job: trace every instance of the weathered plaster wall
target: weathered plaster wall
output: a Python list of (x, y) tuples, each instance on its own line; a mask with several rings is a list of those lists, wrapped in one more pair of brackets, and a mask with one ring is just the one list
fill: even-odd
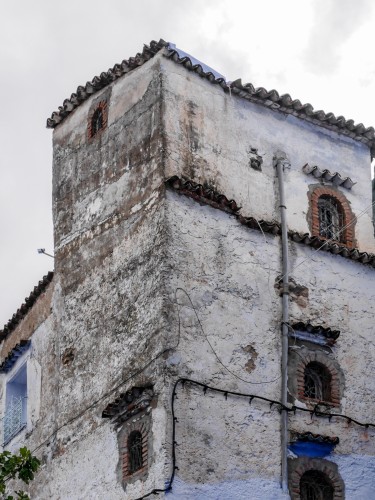
[[(261, 395), (280, 401), (280, 354), (279, 325), (281, 320), (280, 299), (273, 285), (280, 272), (280, 239), (242, 227), (234, 217), (169, 191), (167, 217), (170, 232), (168, 262), (171, 269), (170, 287), (171, 301), (175, 296), (179, 307), (181, 327), (178, 350), (166, 360), (172, 377), (185, 376), (220, 388)], [(177, 443), (178, 487), (170, 495), (206, 495), (213, 498), (225, 487), (238, 489), (239, 499), (253, 482), (260, 485), (252, 498), (262, 498), (261, 491), (277, 484), (280, 472), (280, 441), (279, 414), (267, 405), (234, 398), (208, 393), (204, 396), (201, 389), (179, 390), (176, 414), (178, 419), (176, 439)], [(375, 299), (375, 288), (371, 285), (373, 269), (327, 253), (313, 254), (315, 250), (291, 243), (291, 274), (298, 284), (308, 288), (308, 300), (291, 302), (291, 323), (302, 321), (338, 329), (342, 332), (331, 352), (344, 373), (344, 384), (340, 412), (364, 422), (372, 421), (375, 365), (372, 349), (372, 304)], [(362, 468), (355, 468), (369, 491), (375, 491), (375, 479), (372, 475), (375, 432), (338, 419), (328, 420), (298, 413), (290, 418), (290, 430), (340, 437), (340, 441), (333, 456), (341, 472), (341, 463), (346, 463), (354, 455), (360, 457)], [(343, 467), (342, 475), (349, 492), (355, 491), (358, 477)], [(253, 383), (249, 384), (237, 379), (223, 368), (206, 340), (206, 335), (222, 363), (238, 376)], [(170, 327), (172, 339), (178, 337), (178, 319)], [(188, 292), (203, 328), (203, 332), (189, 300), (180, 287)], [(303, 402), (295, 402), (305, 407)]]
[[(165, 71), (167, 151), (166, 176), (179, 175), (210, 186), (242, 206), (241, 214), (279, 221), (277, 187), (272, 159), (277, 150), (285, 150), (292, 165), (285, 175), (289, 229), (310, 233), (308, 190), (318, 182), (301, 171), (304, 164), (313, 164), (350, 177), (357, 183), (351, 191), (338, 187), (347, 198), (355, 215), (360, 215), (356, 225), (356, 238), (361, 250), (374, 251), (374, 240), (371, 228), (368, 149), (362, 145), (321, 128), (224, 94), (221, 89), (167, 61), (162, 63)], [(273, 287), (281, 272), (280, 239), (244, 228), (232, 217), (168, 192), (169, 256), (171, 266), (170, 293), (180, 305), (181, 335), (178, 352), (168, 359), (172, 376), (185, 376), (213, 385), (241, 392), (251, 392), (280, 400), (280, 379), (269, 384), (251, 385), (238, 380), (224, 369), (205, 339), (206, 334), (218, 357), (236, 375), (256, 383), (277, 379), (280, 372), (279, 326), (281, 321), (281, 300)], [(365, 422), (372, 421), (373, 405), (370, 395), (374, 389), (369, 381), (374, 379), (375, 367), (371, 348), (372, 338), (371, 305), (374, 301), (373, 269), (302, 245), (290, 243), (291, 276), (305, 291), (303, 298), (292, 297), (290, 322), (309, 322), (341, 330), (341, 335), (331, 355), (337, 360), (345, 376), (340, 411)], [(197, 402), (188, 394), (182, 393), (177, 431), (178, 494), (192, 497), (202, 483), (206, 497), (218, 495), (223, 481), (233, 487), (258, 478), (265, 488), (278, 482), (280, 474), (279, 414), (262, 407), (259, 422), (248, 407), (228, 399), (225, 406), (217, 394), (211, 398), (216, 401), (207, 408), (207, 399)], [(341, 437), (334, 456), (340, 461), (355, 454), (361, 458), (368, 488), (375, 490), (375, 481), (369, 473), (374, 459), (374, 432), (351, 426), (339, 420), (315, 420), (302, 414), (291, 418), (291, 430)], [(263, 159), (262, 172), (256, 171), (249, 166), (249, 148), (257, 148)], [(355, 490), (356, 479), (343, 471), (343, 477), (350, 493)], [(204, 335), (189, 301), (179, 287), (188, 291), (204, 330)], [(256, 435), (256, 450), (263, 450), (259, 457), (252, 446)], [(178, 323), (174, 323), (170, 332), (177, 332)], [(263, 498), (258, 489), (252, 498)]]
[[(186, 376), (224, 389), (253, 393), (280, 400), (280, 379), (266, 385), (261, 382), (279, 378), (280, 357), (279, 326), (281, 319), (280, 300), (273, 286), (280, 271), (279, 239), (243, 227), (231, 216), (215, 209), (200, 205), (189, 199), (169, 191), (167, 216), (170, 227), (169, 264), (174, 272), (170, 282), (171, 299), (176, 291), (180, 311), (181, 329), (178, 350), (167, 362), (173, 375)], [(248, 402), (229, 397), (227, 402), (219, 394), (203, 396), (199, 389), (199, 396), (182, 390), (178, 403), (177, 448), (178, 476), (186, 485), (190, 483), (193, 492), (199, 483), (212, 484), (211, 496), (219, 489), (222, 482), (262, 477), (265, 483), (277, 481), (280, 473), (279, 434), (279, 416), (265, 405), (248, 407)], [(303, 321), (338, 329), (342, 333), (332, 351), (345, 376), (341, 412), (361, 421), (371, 421), (374, 408), (372, 383), (375, 373), (375, 364), (371, 349), (372, 333), (371, 305), (375, 299), (375, 288), (371, 286), (373, 269), (324, 252), (317, 256), (312, 249), (291, 243), (291, 273), (297, 283), (307, 288), (309, 293), (307, 301), (291, 303), (291, 322)], [(290, 421), (291, 430), (340, 437), (340, 442), (335, 451), (338, 456), (350, 457), (355, 452), (370, 469), (374, 459), (374, 431), (351, 425), (337, 419), (331, 421), (298, 414)], [(220, 365), (205, 337), (206, 335), (220, 360), (235, 374), (258, 385), (247, 384), (236, 379)], [(178, 287), (187, 291), (195, 307), (203, 328), (203, 333), (187, 296)], [(363, 470), (370, 488), (375, 489), (375, 479)], [(352, 490), (354, 478), (352, 473), (344, 480)], [(179, 328), (176, 322), (171, 330), (175, 337)], [(247, 355), (253, 359), (249, 366)]]
[[(169, 243), (168, 262), (171, 269), (170, 286), (171, 301), (176, 293), (181, 325), (178, 351), (167, 360), (171, 377), (184, 376), (221, 388), (248, 393), (256, 393), (279, 400), (280, 384), (279, 300), (272, 283), (279, 270), (278, 239), (253, 231), (248, 231), (229, 215), (168, 191), (167, 195), (168, 205)], [(179, 444), (177, 451), (178, 478), (193, 486), (199, 483), (210, 483), (216, 492), (222, 482), (244, 481), (257, 478), (269, 483), (278, 482), (280, 463), (280, 418), (277, 411), (270, 411), (269, 406), (254, 402), (250, 408), (248, 400), (229, 397), (227, 401), (222, 395), (207, 393), (205, 397), (200, 389), (188, 388), (179, 390), (176, 411), (178, 419), (176, 440)], [(170, 329), (174, 339), (178, 334), (178, 322), (176, 318)], [(188, 297), (178, 287), (187, 291), (202, 325), (202, 330)], [(233, 373), (249, 383), (237, 379), (222, 366), (217, 357)], [(208, 338), (217, 356), (213, 352), (207, 340)], [(265, 460), (265, 456), (273, 458)]]
[[(39, 499), (136, 498), (164, 485), (171, 473), (171, 397), (174, 381), (183, 375), (221, 388), (280, 399), (280, 340), (281, 300), (275, 283), (281, 273), (280, 238), (244, 227), (232, 216), (164, 189), (165, 179), (176, 174), (211, 185), (243, 207), (241, 213), (269, 220), (279, 220), (277, 188), (272, 158), (277, 149), (285, 150), (292, 164), (286, 175), (289, 228), (309, 232), (307, 190), (316, 181), (300, 171), (306, 162), (348, 175), (357, 183), (351, 192), (342, 189), (357, 214), (370, 203), (368, 152), (364, 146), (323, 129), (229, 95), (160, 55), (106, 88), (78, 107), (54, 132), (54, 211), (56, 268), (52, 306), (53, 314), (42, 320), (32, 337), (33, 356), (42, 369), (40, 405), (33, 430), (25, 442), (31, 449), (42, 444), (43, 467), (30, 492)], [(284, 498), (279, 487), (280, 465), (280, 414), (268, 404), (206, 392), (188, 386), (179, 388), (176, 406), (177, 475), (171, 498)], [(306, 292), (291, 302), (291, 321), (305, 321), (341, 330), (341, 336), (331, 351), (345, 375), (341, 411), (359, 420), (372, 421), (375, 371), (371, 306), (374, 302), (373, 268), (290, 242), (291, 276)], [(152, 446), (148, 479), (121, 486), (118, 439), (114, 426), (100, 415), (108, 403), (135, 385), (153, 384), (156, 403), (152, 410)], [(290, 418), (291, 430), (341, 437), (331, 459), (337, 463), (346, 485), (347, 498), (374, 491), (374, 430), (298, 414)], [(87, 119), (96, 102), (108, 99), (108, 127), (91, 140), (87, 139)], [(374, 250), (373, 231), (367, 213), (357, 222), (356, 235), (361, 250)], [(250, 168), (250, 148), (257, 148), (264, 160), (261, 173)]]
[(0, 359), (5, 359), (13, 348), (22, 340), (28, 340), (34, 333), (37, 328), (48, 318), (51, 313), (51, 304), (54, 288), (54, 284), (53, 282), (48, 285), (46, 290), (39, 296), (34, 304), (25, 317), (20, 322), (12, 332), (11, 335), (7, 336), (1, 344)]
[[(311, 232), (308, 217), (308, 186), (317, 184), (316, 179), (301, 172), (306, 163), (351, 177), (357, 184), (350, 190), (339, 188), (347, 198), (356, 216), (367, 208), (356, 224), (356, 236), (361, 250), (375, 252), (375, 247), (372, 226), (370, 171), (370, 154), (367, 146), (348, 138), (292, 116), (275, 111), (223, 92), (222, 88), (211, 83), (164, 58), (162, 62), (165, 81), (166, 109), (165, 120), (167, 134), (168, 154), (166, 164), (167, 175), (183, 174), (197, 182), (205, 182), (236, 201), (243, 209), (243, 214), (266, 220), (279, 219), (278, 204), (275, 195), (275, 175), (272, 158), (277, 150), (285, 151), (291, 163), (291, 169), (286, 176), (286, 189), (294, 195), (288, 207), (288, 222), (291, 229), (303, 232)], [(263, 159), (262, 172), (256, 171), (249, 166), (250, 148), (256, 148)]]
[[(113, 499), (136, 498), (153, 489), (155, 481), (164, 477), (164, 460), (155, 461), (157, 457), (163, 456), (164, 450), (164, 444), (165, 422), (162, 410), (156, 409), (153, 413), (152, 423), (153, 449), (152, 463), (146, 481), (128, 484), (124, 492), (119, 475), (119, 452), (117, 440), (117, 433), (109, 423), (94, 412), (89, 419), (79, 421), (79, 425), (74, 424), (58, 435), (63, 438), (64, 445), (59, 448), (50, 460), (45, 463), (38, 474), (38, 478), (31, 486), (32, 498), (63, 500), (67, 499), (84, 500), (88, 498), (104, 498)], [(159, 485), (163, 486), (162, 478)]]
[(183, 500), (200, 500), (203, 498), (209, 500), (227, 499), (246, 500), (250, 498), (256, 500), (270, 499), (275, 500), (285, 500), (290, 497), (283, 493), (278, 482), (266, 481), (262, 479), (255, 479), (231, 481), (220, 482), (215, 484), (187, 484), (177, 478), (173, 488), (173, 492), (167, 494), (166, 498), (177, 498)]
[(330, 459), (337, 464), (341, 475), (345, 480), (345, 498), (348, 500), (365, 500), (374, 497), (375, 491), (374, 479), (375, 475), (375, 457), (363, 456), (353, 453), (354, 454), (346, 455), (334, 456)]
[[(60, 336), (61, 350), (74, 346), (76, 353), (74, 362), (63, 375), (66, 386), (61, 398), (67, 408), (72, 406), (71, 395), (81, 398), (80, 390), (72, 391), (71, 383), (77, 388), (99, 371), (101, 376), (90, 390), (99, 393), (115, 380), (122, 379), (122, 371), (140, 363), (140, 353), (149, 348), (148, 356), (156, 349), (148, 341), (151, 334), (155, 340), (160, 336), (160, 309), (163, 297), (155, 292), (161, 287), (160, 274), (163, 240), (163, 173), (161, 161), (160, 96), (157, 68), (140, 71), (129, 76), (135, 86), (141, 81), (137, 94), (126, 95), (129, 111), (125, 110), (122, 103), (120, 112), (115, 90), (113, 104), (110, 98), (108, 127), (99, 138), (88, 143), (84, 136), (90, 100), (72, 114), (72, 119), (79, 124), (73, 140), (68, 134), (73, 124), (68, 120), (57, 130), (55, 139), (54, 190), (55, 201), (54, 206), (57, 275), (55, 300), (57, 305), (55, 319)], [(60, 189), (70, 182), (73, 202), (68, 204)], [(67, 227), (62, 219), (67, 205), (73, 227)], [(80, 404), (89, 402), (93, 394), (88, 394)], [(144, 84), (144, 77), (150, 81), (149, 85)], [(69, 171), (69, 165), (74, 165), (74, 171)], [(81, 184), (85, 176), (88, 184)]]
[[(52, 440), (42, 448), (45, 459), (41, 478), (33, 487), (38, 498), (86, 498), (90, 496), (111, 498), (138, 497), (158, 481), (164, 483), (163, 439), (165, 426), (162, 410), (153, 410), (153, 454), (150, 458), (148, 479), (128, 486), (125, 495), (118, 470), (119, 452), (116, 431), (109, 421), (101, 417), (102, 410), (121, 393), (138, 384), (153, 384), (156, 396), (162, 402), (162, 388), (156, 377), (164, 344), (163, 315), (164, 196), (163, 141), (161, 118), (162, 106), (158, 64), (151, 64), (123, 78), (88, 101), (74, 112), (54, 133), (54, 179), (53, 184), (56, 263), (52, 329), (55, 333), (55, 358), (45, 363), (55, 369), (53, 378), (56, 384), (54, 405), (50, 409), (54, 416), (53, 425), (46, 426), (46, 435), (63, 426)], [(87, 139), (87, 117), (95, 102), (108, 99), (108, 126), (96, 138)], [(139, 371), (139, 375), (131, 379)]]

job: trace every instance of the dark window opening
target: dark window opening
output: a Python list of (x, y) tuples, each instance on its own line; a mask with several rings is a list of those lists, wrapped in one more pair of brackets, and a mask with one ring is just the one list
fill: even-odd
[(301, 500), (333, 500), (334, 493), (334, 489), (328, 477), (323, 473), (319, 471), (313, 470), (309, 470), (303, 474), (300, 480), (300, 496)]
[(91, 124), (91, 137), (95, 136), (98, 131), (103, 128), (104, 120), (103, 111), (101, 108), (97, 108), (92, 117)]
[(133, 431), (128, 438), (128, 466), (129, 474), (132, 474), (138, 470), (142, 468), (143, 464), (142, 449), (142, 434), (138, 431)]
[(309, 398), (316, 399), (320, 401), (330, 401), (331, 397), (331, 375), (328, 370), (325, 366), (317, 362), (311, 362), (305, 367), (304, 376), (304, 395)]
[(343, 241), (344, 236), (342, 232), (344, 225), (344, 220), (341, 206), (332, 196), (321, 196), (318, 201), (319, 225), (319, 234), (325, 238), (332, 239), (338, 241)]

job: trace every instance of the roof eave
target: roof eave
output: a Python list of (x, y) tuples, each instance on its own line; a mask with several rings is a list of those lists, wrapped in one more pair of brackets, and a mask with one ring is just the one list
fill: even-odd
[(47, 128), (55, 128), (73, 111), (93, 94), (101, 90), (122, 76), (141, 66), (152, 58), (163, 49), (166, 49), (165, 55), (176, 63), (206, 79), (211, 83), (220, 86), (224, 91), (279, 112), (289, 114), (362, 143), (368, 147), (372, 158), (375, 158), (375, 129), (371, 127), (366, 127), (361, 123), (357, 124), (351, 119), (347, 120), (342, 116), (336, 117), (332, 112), (326, 113), (321, 110), (315, 111), (310, 103), (302, 104), (298, 99), (294, 99), (288, 94), (279, 95), (277, 91), (273, 89), (269, 91), (262, 87), (256, 88), (250, 83), (242, 84), (241, 78), (229, 83), (216, 72), (186, 53), (180, 50), (174, 45), (161, 39), (157, 42), (152, 40), (149, 45), (144, 45), (142, 52), (133, 57), (116, 64), (106, 72), (94, 77), (91, 82), (87, 82), (85, 86), (79, 86), (75, 92), (47, 119)]

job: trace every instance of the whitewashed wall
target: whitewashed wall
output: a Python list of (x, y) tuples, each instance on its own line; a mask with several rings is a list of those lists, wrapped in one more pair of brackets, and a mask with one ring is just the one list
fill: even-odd
[[(279, 219), (279, 212), (275, 188), (274, 155), (278, 149), (286, 153), (291, 163), (291, 169), (286, 176), (286, 188), (289, 193), (288, 218), (289, 228), (301, 232), (310, 232), (307, 216), (308, 209), (307, 186), (319, 183), (314, 177), (303, 174), (301, 169), (306, 163), (351, 177), (357, 184), (350, 190), (339, 188), (350, 202), (353, 212), (358, 215), (364, 210), (369, 210), (357, 221), (356, 232), (360, 250), (375, 252), (375, 242), (373, 234), (371, 203), (372, 199), (370, 175), (370, 153), (368, 147), (363, 144), (319, 126), (311, 124), (292, 115), (275, 111), (223, 92), (222, 88), (211, 84), (207, 80), (164, 58), (162, 68), (165, 73), (165, 91), (166, 105), (165, 120), (169, 153), (167, 159), (167, 175), (177, 175), (181, 173), (197, 182), (207, 182), (243, 207), (243, 214), (266, 220)], [(249, 168), (249, 148), (256, 148), (263, 158), (262, 173)]]
[[(34, 357), (41, 367), (40, 414), (26, 443), (31, 449), (43, 443), (39, 452), (44, 464), (30, 491), (37, 499), (134, 499), (166, 484), (171, 474), (172, 419), (170, 410), (173, 382), (185, 376), (227, 390), (256, 394), (280, 401), (280, 350), (281, 300), (273, 285), (281, 272), (281, 239), (242, 226), (235, 217), (164, 189), (164, 180), (175, 174), (210, 185), (242, 206), (242, 215), (279, 221), (277, 185), (272, 159), (277, 149), (287, 152), (292, 168), (285, 174), (289, 229), (309, 232), (307, 191), (315, 181), (300, 170), (306, 162), (350, 177), (357, 183), (351, 192), (342, 189), (356, 215), (371, 203), (369, 153), (366, 146), (322, 128), (225, 94), (222, 90), (160, 55), (93, 97), (109, 96), (108, 128), (97, 145), (86, 143), (87, 118), (93, 99), (87, 100), (54, 131), (54, 213), (57, 260), (52, 315), (32, 337)], [(264, 403), (211, 393), (180, 385), (176, 402), (176, 456), (178, 469), (170, 497), (184, 499), (283, 499), (280, 487), (280, 416), (276, 408)], [(344, 373), (342, 412), (362, 421), (373, 421), (375, 370), (373, 336), (374, 270), (368, 266), (290, 242), (291, 277), (308, 289), (308, 300), (291, 303), (291, 321), (306, 321), (342, 331), (333, 352)], [(105, 406), (133, 385), (152, 382), (158, 403), (152, 411), (152, 453), (147, 480), (130, 483), (124, 492), (119, 471), (119, 448), (115, 428), (100, 416)], [(291, 429), (341, 437), (333, 457), (344, 480), (348, 500), (375, 496), (374, 431), (297, 414), (290, 422)], [(360, 250), (375, 251), (370, 211), (360, 218), (355, 229)], [(249, 167), (249, 148), (257, 148), (264, 160), (261, 173)], [(127, 379), (167, 348), (172, 350), (152, 363), (135, 379)], [(67, 348), (76, 350), (72, 364), (62, 365), (61, 360)], [(123, 380), (124, 385), (106, 397)]]
[[(303, 173), (301, 168), (307, 163), (350, 177), (357, 184), (350, 190), (338, 188), (346, 196), (355, 215), (360, 215), (356, 225), (356, 236), (360, 251), (375, 251), (371, 217), (370, 155), (367, 147), (323, 128), (226, 94), (220, 88), (168, 61), (164, 62), (166, 107), (165, 120), (169, 153), (167, 157), (167, 176), (178, 175), (210, 186), (238, 203), (243, 215), (279, 221), (277, 181), (273, 165), (273, 155), (279, 150), (285, 151), (292, 166), (285, 174), (288, 228), (302, 232), (311, 232), (307, 190), (320, 182)], [(177, 291), (182, 326), (178, 354), (171, 355), (171, 376), (185, 376), (220, 388), (257, 394), (280, 400), (280, 343), (281, 301), (273, 286), (281, 272), (281, 239), (242, 227), (234, 217), (171, 192), (167, 196), (167, 217), (170, 233), (168, 261), (171, 268), (170, 289), (171, 301), (178, 286), (187, 291), (204, 329), (203, 333), (189, 301), (183, 292)], [(176, 489), (170, 495), (179, 498), (280, 498), (280, 449), (279, 414), (261, 403), (249, 407), (247, 403), (230, 397), (224, 403), (221, 395), (197, 396), (193, 390), (180, 395), (177, 430), (177, 471)], [(364, 422), (373, 422), (375, 369), (372, 309), (375, 298), (374, 269), (356, 262), (290, 242), (291, 277), (300, 285), (308, 289), (308, 299), (291, 303), (290, 323), (301, 321), (341, 330), (341, 335), (332, 351), (344, 374), (344, 386), (340, 412)], [(374, 458), (374, 431), (351, 425), (337, 419), (330, 422), (298, 414), (289, 420), (291, 430), (340, 437), (340, 442), (332, 456), (346, 485), (346, 498), (356, 499), (358, 495), (375, 495)], [(249, 148), (257, 148), (264, 160), (261, 173), (249, 167)], [(218, 361), (216, 355), (234, 374), (252, 382), (247, 384), (228, 373)], [(255, 368), (250, 374), (245, 368), (252, 356)], [(171, 329), (172, 334), (179, 328), (176, 321)], [(349, 473), (349, 463), (357, 463)], [(205, 334), (214, 348), (214, 354), (206, 339)]]

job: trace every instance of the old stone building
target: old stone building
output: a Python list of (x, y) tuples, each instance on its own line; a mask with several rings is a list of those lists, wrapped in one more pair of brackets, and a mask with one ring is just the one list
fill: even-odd
[(229, 83), (214, 71), (161, 39), (79, 88), (46, 122), (53, 130), (53, 200), (55, 270), (44, 278), (1, 332), (1, 384), (4, 448), (14, 450), (25, 443), (44, 463), (29, 491), (36, 499), (132, 499), (162, 497), (189, 499), (367, 499), (375, 497), (375, 370), (372, 305), (375, 301), (375, 245), (372, 217), (370, 163), (375, 151), (374, 130), (277, 93), (236, 81)]

